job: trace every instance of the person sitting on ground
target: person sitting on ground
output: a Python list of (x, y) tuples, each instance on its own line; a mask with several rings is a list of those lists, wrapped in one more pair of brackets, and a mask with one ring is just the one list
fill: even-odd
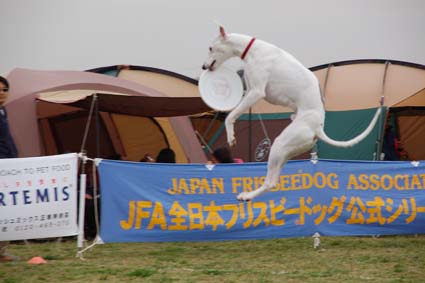
[(170, 148), (165, 148), (161, 150), (156, 158), (156, 162), (159, 163), (176, 163), (175, 152)]

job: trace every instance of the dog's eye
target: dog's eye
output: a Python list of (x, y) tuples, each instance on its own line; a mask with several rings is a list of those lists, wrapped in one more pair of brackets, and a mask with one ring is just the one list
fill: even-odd
[(209, 51), (212, 52), (212, 47), (209, 47)]

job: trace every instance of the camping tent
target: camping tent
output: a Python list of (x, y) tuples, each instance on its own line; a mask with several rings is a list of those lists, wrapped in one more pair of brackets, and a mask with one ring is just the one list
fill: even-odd
[(363, 130), (369, 122), (379, 102), (383, 99), (383, 106), (386, 110), (386, 114), (382, 116), (373, 133), (366, 139), (359, 144), (350, 149), (337, 149), (319, 142), (318, 150), (319, 156), (323, 158), (354, 159), (365, 160), (376, 160), (381, 159), (381, 153), (386, 145), (384, 144), (387, 126), (391, 123), (394, 136), (402, 143), (412, 159), (420, 160), (425, 159), (425, 150), (420, 144), (425, 137), (425, 133), (421, 125), (425, 118), (424, 113), (418, 114), (424, 105), (425, 97), (425, 66), (416, 64), (391, 60), (357, 60), (340, 62), (319, 66), (312, 69), (321, 82), (327, 113), (325, 128), (329, 136), (339, 139), (348, 139)]
[[(122, 65), (113, 65), (90, 70), (88, 71), (120, 78), (144, 85), (163, 93), (171, 98), (183, 97), (190, 98), (194, 97), (199, 98), (198, 81), (194, 79), (166, 70), (155, 68), (142, 66)], [(218, 120), (211, 124), (211, 120), (207, 117), (214, 115), (214, 111), (202, 111), (200, 108), (198, 113), (190, 116), (195, 132), (200, 138), (200, 142), (202, 143), (202, 139), (199, 135), (199, 131), (205, 133), (205, 129), (212, 128), (212, 132), (216, 132), (222, 125), (223, 119)], [(208, 150), (204, 147), (207, 157), (209, 153)]]
[[(169, 97), (199, 97), (198, 85), (198, 81), (170, 71), (149, 67), (125, 65), (110, 66), (89, 70), (89, 71), (108, 75), (132, 81), (149, 87), (165, 94)], [(223, 121), (227, 113), (217, 113), (212, 111), (195, 114), (190, 116), (193, 126), (201, 141), (205, 140), (204, 146), (205, 152), (208, 157), (208, 149), (212, 149), (226, 145)], [(247, 129), (248, 119), (246, 114), (236, 123), (237, 136), (238, 140), (248, 142), (239, 142), (237, 147), (231, 148), (234, 155), (248, 161), (249, 148), (251, 141), (257, 142), (265, 137), (264, 131), (257, 135), (257, 130), (262, 129), (259, 123), (254, 122), (251, 126), (255, 129), (250, 133)], [(272, 105), (264, 101), (260, 101), (255, 107), (255, 111), (262, 113), (272, 113), (272, 119), (267, 119), (267, 134), (274, 138), (282, 129), (282, 127), (288, 124), (290, 120), (286, 119), (282, 120), (281, 117), (290, 117), (287, 113), (290, 109), (284, 107)], [(267, 118), (269, 114), (263, 114)], [(218, 136), (220, 138), (217, 142)]]
[[(315, 150), (320, 158), (331, 159), (374, 160), (380, 159), (384, 144), (384, 136), (386, 127), (390, 122), (393, 135), (399, 139), (409, 154), (411, 159), (421, 160), (425, 159), (425, 148), (421, 145), (425, 137), (425, 66), (416, 64), (391, 60), (355, 60), (327, 64), (311, 68), (319, 80), (324, 98), (326, 111), (325, 131), (331, 138), (339, 140), (347, 140), (359, 134), (367, 127), (382, 99), (385, 111), (380, 120), (370, 135), (359, 144), (351, 148), (336, 148), (323, 143), (319, 142)], [(250, 161), (267, 161), (267, 156), (264, 152), (264, 144), (267, 137), (273, 140), (290, 122), (291, 109), (270, 105), (266, 101), (261, 101), (239, 119), (235, 126), (236, 138), (239, 142), (233, 152), (237, 156)], [(223, 124), (216, 121), (222, 121), (225, 115), (213, 116), (205, 115), (199, 120), (203, 120), (204, 126), (200, 132), (205, 136), (211, 147), (217, 147), (226, 145), (226, 138)], [(214, 121), (216, 127), (212, 130), (207, 127), (209, 121)], [(309, 158), (308, 153), (296, 158)]]
[[(394, 134), (401, 142), (411, 157), (418, 160), (425, 159), (425, 150), (421, 145), (425, 132), (423, 128), (425, 117), (425, 66), (392, 60), (355, 60), (327, 64), (311, 68), (319, 80), (327, 109), (325, 130), (333, 139), (346, 140), (363, 131), (371, 119), (382, 98), (387, 115), (383, 115), (370, 136), (359, 144), (349, 149), (339, 149), (319, 142), (316, 149), (320, 158), (363, 160), (371, 160), (378, 159), (382, 150), (385, 125), (391, 123)], [(33, 99), (34, 95), (41, 92), (58, 90), (93, 89), (102, 86), (101, 91), (130, 93), (149, 94), (171, 98), (186, 98), (194, 103), (199, 96), (196, 80), (168, 71), (149, 67), (131, 66), (110, 66), (77, 73), (86, 76), (82, 87), (76, 82), (64, 82), (65, 76), (74, 72), (43, 72), (18, 69), (11, 73), (8, 78), (13, 80), (11, 94), (21, 94), (19, 103), (10, 101), (6, 107), (16, 106), (16, 110), (10, 112), (13, 134), (19, 133), (18, 147), (40, 147), (36, 138), (37, 122), (26, 120), (18, 123), (20, 113), (30, 113), (34, 110)], [(104, 136), (110, 139), (108, 153), (124, 153), (128, 160), (136, 160), (145, 152), (155, 152), (161, 146), (151, 149), (146, 145), (159, 144), (164, 147), (168, 144), (180, 152), (181, 162), (203, 162), (205, 158), (195, 137), (197, 132), (211, 149), (226, 145), (226, 137), (223, 123), (226, 113), (216, 113), (193, 103), (194, 112), (189, 116), (193, 125), (188, 126), (187, 117), (179, 117), (185, 124), (184, 130), (174, 131), (175, 124), (169, 122), (168, 118), (146, 117), (126, 115), (120, 119), (116, 118), (119, 114), (102, 114), (102, 121), (108, 121), (108, 116), (113, 117), (113, 123), (104, 123)], [(238, 144), (232, 150), (235, 157), (240, 157), (246, 161), (267, 161), (266, 138), (273, 140), (290, 122), (291, 109), (273, 105), (261, 100), (237, 121), (235, 127)], [(41, 138), (47, 154), (66, 151), (67, 147), (56, 140), (70, 141), (73, 136), (78, 136), (78, 145), (81, 145), (81, 134), (75, 135), (76, 131), (82, 131), (87, 114), (73, 113), (75, 119), (80, 121), (79, 126), (68, 124), (71, 114), (57, 115), (49, 112), (53, 107), (57, 112), (65, 106), (57, 104), (53, 106), (38, 102), (40, 128), (43, 138), (50, 135), (51, 139)], [(141, 130), (126, 126), (130, 124), (153, 130), (146, 134), (141, 134)], [(56, 84), (49, 86), (36, 86), (46, 80), (56, 80)], [(107, 77), (98, 74), (108, 75), (112, 81), (106, 83), (98, 83), (97, 79)], [(20, 151), (26, 156), (35, 156), (42, 151)], [(32, 123), (28, 133), (22, 133), (21, 126)], [(296, 158), (309, 158), (308, 153)], [(45, 94), (44, 97), (51, 96), (59, 94)], [(86, 100), (86, 109), (91, 101)], [(143, 145), (139, 144), (142, 140), (147, 141)], [(26, 145), (30, 139), (35, 142)], [(24, 107), (23, 101), (27, 101)]]
[[(85, 149), (89, 157), (97, 157), (110, 158), (119, 155), (126, 160), (138, 161), (146, 153), (157, 154), (162, 147), (170, 147), (175, 151), (178, 162), (205, 162), (206, 158), (187, 115), (210, 110), (199, 97), (168, 98), (164, 93), (141, 84), (127, 80), (90, 72), (64, 71), (41, 71), (22, 69), (15, 69), (8, 76), (11, 86), (9, 99), (6, 105), (9, 115), (10, 126), (21, 157), (35, 156), (60, 153)], [(82, 148), (89, 113), (88, 108), (97, 108), (99, 115), (95, 115), (98, 119), (90, 119), (88, 135)], [(95, 97), (95, 103), (91, 103)]]

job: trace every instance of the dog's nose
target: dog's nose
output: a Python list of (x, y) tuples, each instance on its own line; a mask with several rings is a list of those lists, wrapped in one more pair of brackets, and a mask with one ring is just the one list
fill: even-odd
[(206, 70), (207, 68), (204, 63), (202, 66), (202, 70)]

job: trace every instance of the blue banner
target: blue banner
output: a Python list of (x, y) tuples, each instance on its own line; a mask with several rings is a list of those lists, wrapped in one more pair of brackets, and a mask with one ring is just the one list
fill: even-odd
[(236, 195), (241, 192), (256, 189), (263, 183), (266, 173), (266, 163), (222, 164), (211, 166), (196, 164), (160, 164), (102, 160), (98, 166), (101, 188), (101, 238), (106, 242), (147, 242), (235, 240), (311, 236), (316, 232), (326, 236), (413, 234), (425, 233), (425, 163), (395, 162), (361, 162), (320, 160), (315, 164), (308, 160), (289, 161), (282, 171), (278, 185), (273, 189), (250, 202), (237, 202)]

